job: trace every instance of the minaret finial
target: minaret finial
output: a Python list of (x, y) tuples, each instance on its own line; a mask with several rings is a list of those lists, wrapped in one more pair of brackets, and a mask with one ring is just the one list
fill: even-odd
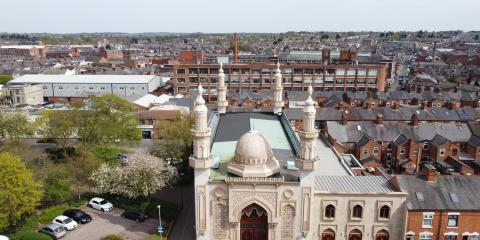
[(308, 97), (306, 101), (307, 104), (310, 105), (314, 103), (313, 98), (312, 100), (313, 88), (311, 84), (310, 84), (308, 88)]
[(198, 87), (198, 93), (196, 101), (197, 106), (198, 104), (203, 105), (205, 104), (205, 100), (203, 98), (203, 93), (204, 91), (202, 86), (201, 83), (200, 83)]

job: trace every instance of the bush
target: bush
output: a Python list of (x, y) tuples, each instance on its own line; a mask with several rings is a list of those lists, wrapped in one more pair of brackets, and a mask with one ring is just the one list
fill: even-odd
[(18, 239), (21, 240), (50, 240), (52, 239), (48, 236), (44, 234), (30, 230), (23, 233)]
[(117, 164), (118, 162), (117, 155), (120, 153), (127, 153), (127, 151), (123, 149), (117, 147), (109, 146), (97, 146), (92, 149), (92, 153), (94, 154), (96, 158), (104, 162), (113, 164)]
[(109, 235), (102, 237), (101, 240), (123, 240), (123, 238), (117, 235)]
[(70, 208), (70, 206), (66, 204), (62, 204), (57, 206), (45, 209), (40, 215), (39, 213), (39, 222), (42, 224), (50, 223), (54, 218), (58, 216), (63, 214), (64, 211)]

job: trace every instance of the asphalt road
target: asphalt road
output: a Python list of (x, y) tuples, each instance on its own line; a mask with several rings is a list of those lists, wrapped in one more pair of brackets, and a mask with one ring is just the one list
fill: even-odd
[(157, 223), (156, 219), (148, 219), (142, 223), (137, 223), (133, 220), (122, 218), (120, 215), (123, 210), (116, 208), (109, 212), (104, 213), (87, 207), (80, 208), (92, 216), (92, 222), (85, 224), (80, 224), (74, 231), (69, 231), (63, 239), (68, 240), (97, 240), (109, 234), (115, 234), (120, 236), (127, 240), (141, 240), (146, 239), (154, 232)]

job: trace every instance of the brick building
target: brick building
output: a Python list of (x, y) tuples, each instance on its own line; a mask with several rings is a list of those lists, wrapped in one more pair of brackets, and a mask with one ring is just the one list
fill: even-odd
[[(292, 64), (281, 66), (283, 77), (283, 86), (284, 90), (298, 91), (306, 91), (309, 85), (313, 86), (315, 91), (385, 91), (386, 75), (386, 70), (387, 66), (384, 64), (361, 64), (357, 65), (353, 64), (337, 64), (324, 65), (314, 64)], [(247, 91), (259, 91), (265, 89), (271, 89), (273, 82), (273, 78), (276, 66), (271, 63), (243, 63), (239, 64), (227, 64), (223, 66), (226, 76), (225, 81), (228, 89)], [(200, 82), (205, 89), (208, 97), (210, 101), (216, 99), (216, 89), (219, 64), (178, 64), (173, 66), (173, 81), (175, 84), (175, 92), (183, 94), (195, 90)]]
[(480, 191), (480, 177), (474, 176), (439, 176), (429, 169), (423, 177), (398, 175), (391, 180), (402, 192), (408, 192), (407, 205), (408, 210), (406, 228), (406, 240), (477, 240), (480, 232), (480, 205), (478, 202), (478, 194)]
[(0, 57), (45, 57), (47, 50), (45, 46), (33, 45), (16, 45), (12, 46), (1, 46), (0, 49)]

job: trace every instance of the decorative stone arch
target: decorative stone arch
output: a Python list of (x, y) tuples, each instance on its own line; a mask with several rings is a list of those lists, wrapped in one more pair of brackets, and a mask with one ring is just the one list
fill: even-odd
[(334, 240), (336, 235), (336, 231), (333, 229), (329, 227), (327, 228), (322, 231), (321, 230), (320, 236), (320, 240)]
[(230, 222), (240, 222), (241, 218), (242, 212), (245, 208), (252, 204), (256, 204), (263, 208), (267, 213), (268, 224), (269, 223), (275, 223), (278, 221), (277, 220), (274, 216), (275, 211), (273, 210), (274, 208), (264, 200), (256, 197), (252, 197), (252, 198), (236, 206), (233, 212), (233, 216), (231, 216)]
[(354, 227), (347, 233), (348, 238), (346, 239), (351, 240), (361, 240), (363, 239), (363, 235), (364, 233), (362, 229), (355, 227)]
[(373, 239), (378, 240), (388, 240), (390, 238), (390, 234), (389, 231), (384, 228), (383, 228), (380, 230), (375, 232), (375, 238)]

